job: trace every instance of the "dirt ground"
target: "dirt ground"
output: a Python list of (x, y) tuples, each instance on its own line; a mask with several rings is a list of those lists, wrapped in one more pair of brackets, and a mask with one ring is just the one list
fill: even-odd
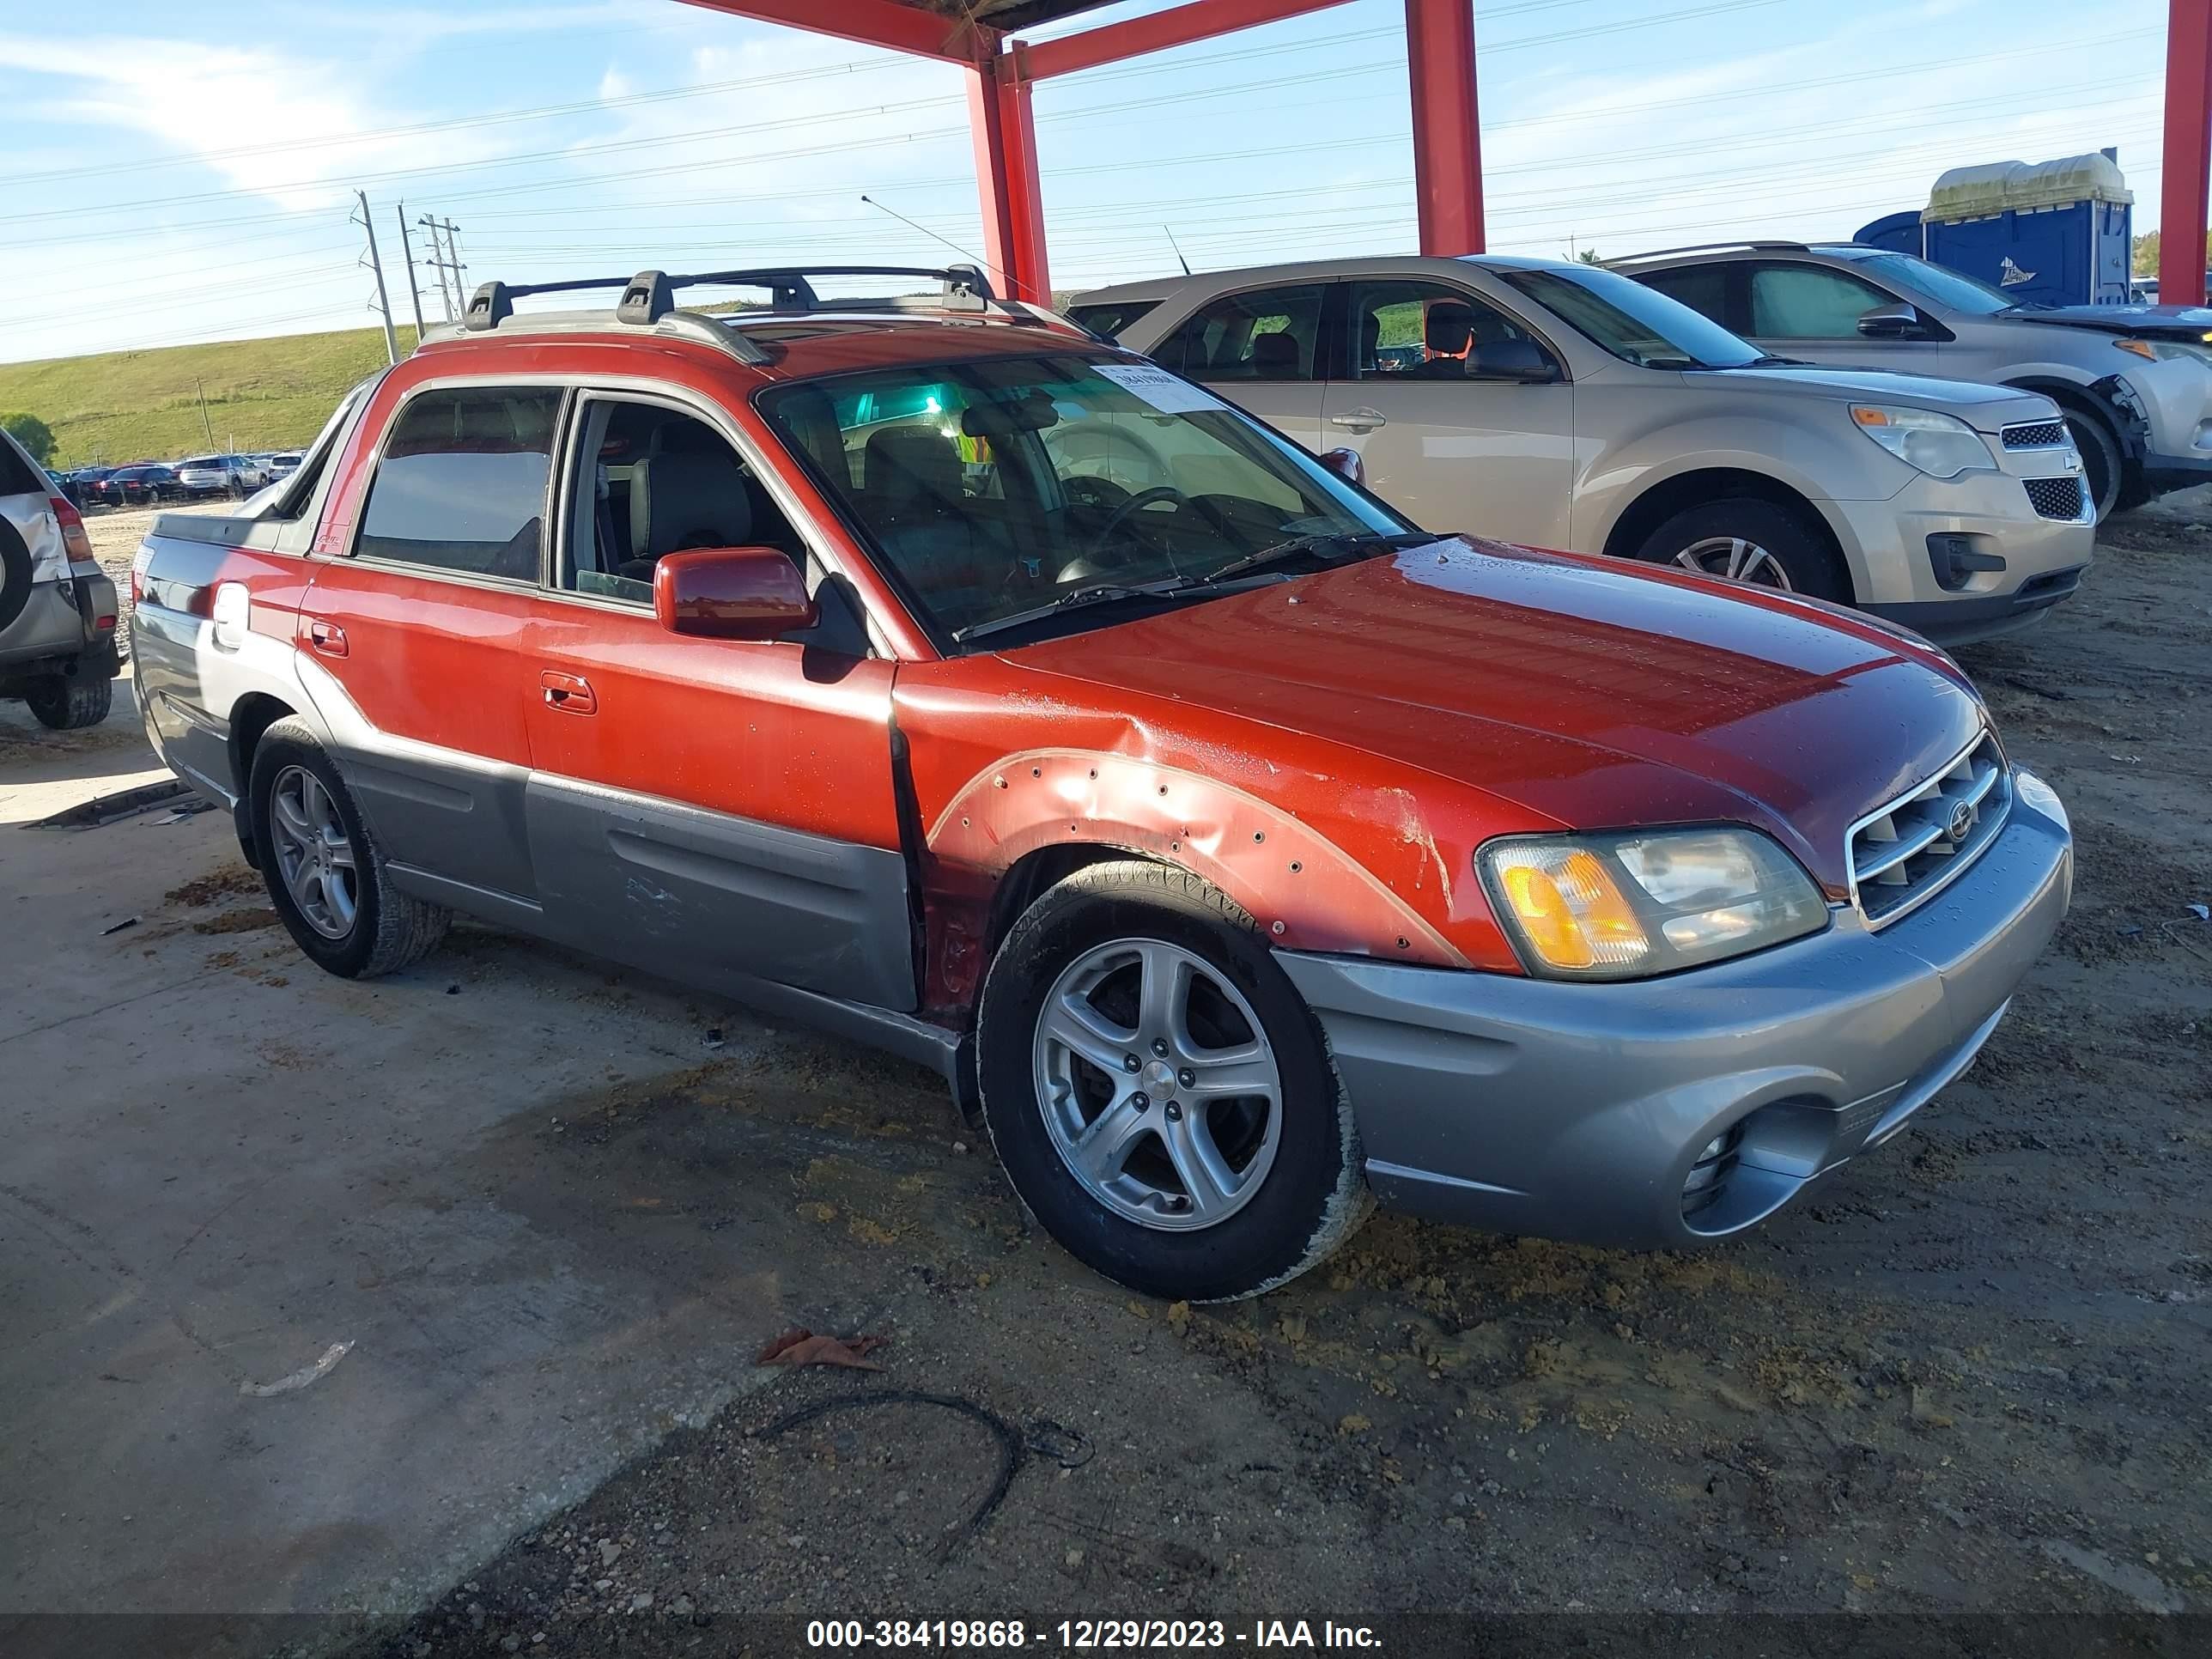
[[(1493, 1237), (1380, 1216), (1322, 1271), (1256, 1303), (1198, 1310), (1141, 1300), (1087, 1275), (1037, 1234), (928, 1076), (708, 1005), (698, 1058), (537, 1098), (477, 1133), (439, 1178), (562, 1255), (564, 1273), (642, 1273), (684, 1308), (744, 1308), (765, 1342), (779, 1323), (889, 1338), (877, 1371), (755, 1370), (733, 1340), (719, 1355), (734, 1383), (711, 1419), (653, 1423), (647, 1449), (580, 1501), (519, 1502), (519, 1530), (422, 1611), (362, 1638), (363, 1656), (786, 1651), (804, 1619), (1022, 1618), (1034, 1632), (1097, 1617), (1370, 1621), (1406, 1613), (1897, 1614), (1881, 1650), (1985, 1650), (1951, 1615), (1986, 1617), (2022, 1652), (2075, 1616), (2137, 1618), (2128, 1651), (2203, 1651), (2212, 1608), (2212, 927), (2190, 910), (2212, 896), (2212, 502), (2197, 491), (2114, 522), (2083, 592), (2041, 629), (1960, 654), (1991, 703), (2010, 752), (2053, 781), (2072, 811), (2080, 856), (2073, 914), (1978, 1063), (1885, 1149), (1853, 1164), (1812, 1204), (1708, 1255), (1637, 1256)], [(558, 972), (613, 1003), (672, 1001), (665, 990), (470, 930), (411, 988)], [(260, 901), (210, 855), (210, 936)], [(1764, 1651), (1823, 1650), (1810, 1624), (1761, 1644)], [(121, 514), (94, 521), (105, 556), (127, 534)]]

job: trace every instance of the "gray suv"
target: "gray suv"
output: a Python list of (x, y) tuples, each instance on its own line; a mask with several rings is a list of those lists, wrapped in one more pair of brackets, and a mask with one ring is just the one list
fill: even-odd
[(114, 586), (98, 566), (77, 509), (12, 437), (0, 431), (0, 698), (21, 698), (42, 724), (60, 730), (96, 725), (109, 714), (114, 678), (120, 670), (117, 645), (118, 596)]
[(1688, 306), (1773, 354), (1826, 364), (1874, 368), (2010, 386), (2044, 393), (2057, 403), (2081, 454), (2099, 520), (2166, 492), (2212, 480), (2212, 345), (2147, 323), (2141, 307), (2039, 307), (2022, 305), (1996, 288), (1910, 254), (1861, 245), (1759, 241), (1651, 253), (1610, 262), (1611, 267)]

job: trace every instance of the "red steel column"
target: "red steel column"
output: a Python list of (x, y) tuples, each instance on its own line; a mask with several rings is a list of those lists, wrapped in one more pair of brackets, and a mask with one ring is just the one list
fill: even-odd
[(2206, 0), (2170, 0), (2160, 212), (2160, 301), (2166, 304), (2204, 304), (2208, 193), (2212, 193), (2212, 4)]
[[(1453, 256), (1485, 252), (1485, 243), (1472, 0), (1406, 0), (1407, 40), (1412, 104), (1413, 140), (1420, 250), (1425, 255)], [(2178, 8), (2205, 0), (2172, 0)]]
[(1036, 146), (1030, 85), (1018, 77), (1011, 55), (997, 55), (970, 70), (968, 93), (983, 234), (983, 252), (994, 284), (1015, 298), (1049, 306), (1051, 293), (1042, 222)]

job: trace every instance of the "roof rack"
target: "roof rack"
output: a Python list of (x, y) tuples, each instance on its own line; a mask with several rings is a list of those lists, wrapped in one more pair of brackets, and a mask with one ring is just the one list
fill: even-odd
[(1665, 248), (1604, 260), (1606, 266), (1615, 266), (1638, 263), (1648, 259), (1690, 253), (1741, 251), (1778, 251), (1806, 252), (1809, 246), (1801, 241), (1777, 240), (1753, 240), (1729, 241)]
[[(735, 324), (795, 312), (863, 309), (911, 310), (921, 307), (995, 311), (1025, 326), (1060, 327), (1088, 335), (1089, 331), (1040, 307), (997, 296), (983, 273), (973, 265), (959, 264), (939, 268), (878, 265), (757, 267), (677, 275), (648, 269), (627, 277), (589, 277), (531, 284), (486, 282), (471, 296), (461, 324), (433, 333), (433, 339), (489, 331), (508, 324), (575, 327), (608, 321), (605, 313), (521, 316), (514, 310), (515, 300), (533, 295), (618, 289), (621, 295), (611, 316), (615, 324), (679, 335), (715, 345), (749, 363), (766, 363), (769, 354), (737, 331)], [(823, 300), (811, 279), (827, 276), (915, 276), (942, 283), (941, 295)], [(703, 285), (760, 287), (770, 291), (769, 306), (735, 313), (711, 313), (675, 307), (675, 292), (681, 288)]]

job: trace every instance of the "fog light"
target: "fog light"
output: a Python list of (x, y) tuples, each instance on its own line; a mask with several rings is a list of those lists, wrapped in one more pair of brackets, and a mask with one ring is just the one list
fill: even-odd
[(1738, 1146), (1743, 1136), (1741, 1121), (1709, 1141), (1700, 1152), (1684, 1183), (1681, 1196), (1682, 1214), (1686, 1218), (1713, 1205), (1723, 1196), (1728, 1178), (1736, 1166)]
[(1973, 536), (1957, 532), (1936, 532), (1926, 538), (1932, 570), (1940, 586), (1951, 592), (1963, 589), (1978, 572), (2002, 572), (2007, 563), (2002, 556), (1978, 550)]

